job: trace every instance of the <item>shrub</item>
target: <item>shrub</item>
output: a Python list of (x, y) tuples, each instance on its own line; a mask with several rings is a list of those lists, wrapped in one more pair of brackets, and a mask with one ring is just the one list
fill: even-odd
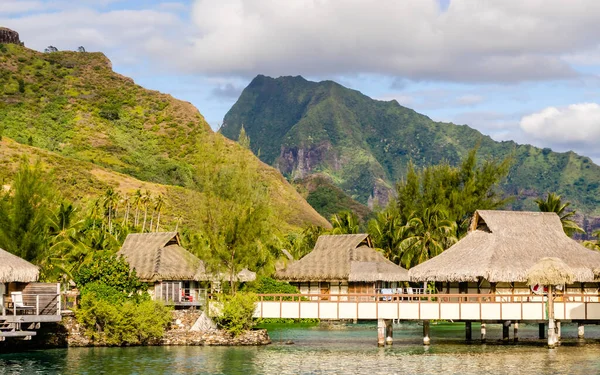
[(239, 292), (233, 296), (227, 295), (221, 295), (220, 300), (222, 306), (220, 315), (216, 317), (217, 324), (228, 332), (237, 337), (240, 334), (253, 328), (255, 323), (253, 318), (253, 314), (255, 309), (255, 303), (258, 299), (254, 293), (243, 292)]
[[(269, 277), (259, 276), (255, 281), (247, 283), (242, 290), (246, 292), (251, 292), (259, 294), (300, 294), (299, 290), (294, 286), (286, 282), (281, 282)], [(265, 297), (265, 300), (271, 300), (275, 297)], [(288, 300), (291, 298), (284, 298), (284, 300)]]
[(146, 287), (138, 278), (135, 270), (132, 271), (124, 258), (119, 256), (105, 253), (99, 253), (94, 255), (93, 259), (89, 264), (82, 266), (74, 276), (74, 280), (80, 288), (85, 288), (87, 284), (97, 282), (114, 288), (119, 291), (129, 295), (141, 291), (145, 291)]
[(75, 312), (78, 322), (85, 327), (85, 334), (91, 339), (97, 341), (103, 341), (108, 345), (134, 345), (145, 344), (152, 340), (162, 337), (165, 329), (171, 320), (170, 309), (161, 302), (148, 300), (139, 303), (129, 300), (123, 303), (113, 303), (103, 298), (95, 292), (89, 291), (83, 294), (79, 308)]

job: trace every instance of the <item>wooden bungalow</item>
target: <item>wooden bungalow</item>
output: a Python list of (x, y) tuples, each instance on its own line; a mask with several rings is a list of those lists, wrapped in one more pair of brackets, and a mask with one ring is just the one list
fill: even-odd
[(179, 236), (177, 232), (158, 232), (154, 233), (143, 233), (129, 234), (118, 254), (124, 256), (132, 268), (136, 270), (138, 277), (144, 282), (150, 284), (149, 292), (154, 299), (172, 303), (177, 306), (198, 306), (203, 304), (209, 278), (206, 272), (204, 262), (182, 247)]
[(388, 260), (379, 252), (373, 248), (371, 240), (368, 234), (351, 234), (347, 235), (323, 235), (318, 238), (314, 250), (301, 259), (291, 263), (284, 269), (276, 272), (276, 278), (287, 281), (291, 284), (297, 286), (302, 294), (318, 294), (322, 295), (337, 294), (374, 294), (386, 289), (390, 292), (395, 291), (404, 282), (409, 280), (408, 271)]
[[(156, 232), (154, 233), (145, 233), (129, 234), (118, 254), (124, 256), (132, 268), (136, 270), (138, 277), (144, 282), (150, 284), (149, 292), (154, 299), (172, 303), (176, 306), (199, 306), (204, 304), (206, 294), (210, 289), (218, 291), (222, 280), (228, 280), (228, 276), (224, 274), (214, 274), (207, 272), (204, 262), (181, 246), (180, 239), (177, 232)], [(236, 275), (236, 281), (245, 282), (254, 280), (257, 276), (254, 272), (245, 269)]]
[(56, 322), (61, 320), (60, 283), (37, 283), (40, 268), (0, 248), (0, 340), (9, 337), (30, 337), (35, 335), (35, 331), (27, 331), (22, 329), (32, 329), (39, 328), (39, 322)]
[(422, 282), (435, 282), (438, 293), (458, 294), (462, 293), (477, 294), (515, 294), (532, 295), (532, 289), (526, 284), (528, 271), (539, 261), (546, 257), (558, 258), (568, 265), (574, 273), (574, 282), (565, 288), (568, 293), (598, 295), (599, 285), (592, 270), (600, 266), (600, 253), (586, 248), (567, 236), (564, 232), (559, 217), (553, 213), (479, 210), (475, 213), (468, 233), (464, 238), (441, 254), (409, 270), (411, 281)]

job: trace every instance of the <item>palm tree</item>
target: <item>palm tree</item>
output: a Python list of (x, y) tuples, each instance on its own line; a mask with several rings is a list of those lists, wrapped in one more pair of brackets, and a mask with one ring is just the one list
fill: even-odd
[(155, 202), (155, 211), (157, 212), (156, 231), (157, 232), (159, 231), (160, 221), (160, 217), (162, 209), (165, 203), (164, 195), (160, 194), (156, 197)]
[(342, 211), (341, 213), (335, 214), (331, 218), (331, 222), (333, 227), (332, 234), (355, 234), (359, 233), (359, 226), (358, 219), (357, 215), (352, 212), (348, 211)]
[(142, 229), (142, 233), (144, 233), (147, 220), (147, 218), (148, 206), (151, 201), (151, 195), (150, 193), (147, 189), (144, 194), (143, 194), (141, 198), (141, 202), (144, 207), (144, 216)]
[(457, 225), (455, 221), (449, 220), (447, 211), (436, 205), (434, 207), (425, 209), (420, 215), (413, 214), (406, 225), (406, 236), (400, 244), (401, 258), (401, 262), (406, 268), (410, 268), (436, 256), (458, 241), (456, 234), (457, 232)]
[(111, 187), (105, 192), (103, 206), (105, 210), (105, 215), (108, 219), (108, 225), (109, 233), (112, 233), (112, 219), (116, 209), (119, 198), (119, 194)]
[(576, 211), (567, 212), (566, 209), (570, 206), (570, 202), (562, 203), (561, 196), (554, 193), (549, 193), (545, 200), (539, 198), (535, 200), (535, 202), (541, 212), (553, 212), (557, 214), (561, 221), (564, 231), (569, 237), (577, 233), (586, 233), (575, 221), (571, 220), (576, 213)]
[(142, 193), (140, 189), (138, 189), (134, 194), (132, 203), (135, 208), (134, 225), (136, 228), (139, 224), (139, 213), (141, 202), (142, 197)]
[(392, 207), (378, 213), (375, 219), (372, 219), (369, 223), (369, 229), (368, 231), (373, 241), (374, 246), (382, 251), (387, 258), (397, 264), (400, 263), (400, 245), (402, 241), (406, 236), (407, 231), (407, 227), (403, 226), (401, 222), (401, 218), (393, 207)]
[(129, 226), (129, 217), (131, 202), (131, 197), (127, 194), (126, 193), (123, 197), (123, 201), (125, 205), (125, 213), (124, 213), (122, 225), (125, 226)]

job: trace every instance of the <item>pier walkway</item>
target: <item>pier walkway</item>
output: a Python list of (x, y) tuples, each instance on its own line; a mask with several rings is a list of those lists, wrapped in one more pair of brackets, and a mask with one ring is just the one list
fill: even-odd
[[(505, 321), (538, 322), (547, 321), (547, 297), (531, 294), (426, 294), (422, 295), (406, 294), (323, 294), (319, 295), (293, 294), (261, 294), (257, 303), (254, 316), (258, 318), (285, 318), (302, 319), (313, 318), (327, 320), (373, 320), (384, 319), (412, 321), (424, 320), (475, 321), (500, 322)], [(565, 294), (555, 297), (554, 308), (554, 319), (564, 321), (585, 321), (593, 324), (600, 321), (600, 299), (598, 295), (580, 294)]]

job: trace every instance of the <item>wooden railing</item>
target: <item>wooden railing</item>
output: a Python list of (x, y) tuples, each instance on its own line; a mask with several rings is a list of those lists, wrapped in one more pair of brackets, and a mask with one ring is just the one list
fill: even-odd
[(14, 316), (27, 315), (61, 315), (61, 294), (21, 294), (23, 302), (15, 303), (15, 301), (7, 300), (3, 309), (3, 315), (10, 315)]
[[(260, 294), (255, 316), (260, 317), (344, 319), (374, 319), (381, 318), (415, 320), (438, 319), (475, 320), (541, 320), (547, 318), (546, 307), (547, 296), (531, 294), (414, 294), (400, 293), (394, 294)], [(600, 296), (596, 294), (565, 294), (554, 296), (557, 319), (571, 320), (600, 320)]]

